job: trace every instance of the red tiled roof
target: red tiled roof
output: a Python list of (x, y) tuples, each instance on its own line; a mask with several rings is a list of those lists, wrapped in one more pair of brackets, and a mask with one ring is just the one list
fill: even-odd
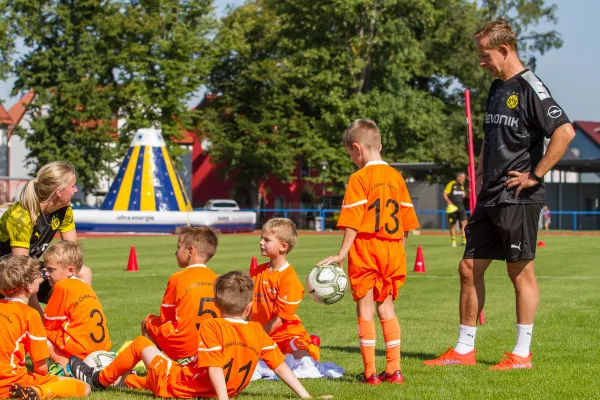
[(21, 120), (25, 114), (29, 105), (33, 100), (36, 94), (32, 91), (30, 91), (25, 95), (11, 107), (8, 113), (14, 125), (8, 132), (9, 136), (11, 135), (15, 127), (18, 126)]
[[(20, 122), (27, 111), (27, 107), (33, 100), (35, 96), (34, 92), (30, 91), (12, 106), (7, 113), (0, 104), (0, 123), (5, 122), (3, 115), (6, 114), (6, 123), (13, 126), (9, 130), (9, 137), (14, 129)], [(196, 139), (196, 134), (185, 129), (180, 125), (182, 132), (181, 137), (177, 139), (171, 138), (173, 142), (181, 144), (186, 144), (190, 145), (194, 143)], [(118, 129), (118, 122), (114, 117), (111, 121), (111, 127), (115, 131), (112, 135), (116, 137), (116, 133)], [(80, 124), (83, 126), (92, 126), (95, 124), (91, 122), (88, 122)], [(102, 125), (102, 121), (98, 121), (98, 125)], [(208, 95), (209, 99), (212, 96)]]
[(574, 125), (580, 128), (584, 132), (600, 147), (600, 122), (586, 121), (574, 121)]
[(13, 122), (10, 116), (2, 105), (0, 103), (0, 124), (12, 125)]

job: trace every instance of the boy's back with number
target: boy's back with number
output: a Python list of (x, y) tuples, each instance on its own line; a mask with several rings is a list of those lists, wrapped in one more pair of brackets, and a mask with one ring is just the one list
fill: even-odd
[(406, 271), (404, 248), (401, 241), (405, 232), (417, 228), (419, 225), (413, 205), (404, 180), (400, 173), (383, 161), (371, 161), (350, 176), (337, 226), (341, 229), (350, 228), (358, 232), (349, 253), (348, 271), (354, 300), (362, 298), (370, 288), (374, 289), (375, 301), (382, 301), (390, 293), (396, 300), (398, 287), (405, 281)]
[(67, 356), (76, 356), (82, 359), (91, 353), (98, 350), (111, 351), (112, 345), (108, 332), (106, 317), (98, 298), (92, 287), (85, 282), (77, 278), (71, 278), (59, 281), (53, 286), (53, 290), (47, 306), (44, 311), (44, 326), (47, 332), (47, 338)]

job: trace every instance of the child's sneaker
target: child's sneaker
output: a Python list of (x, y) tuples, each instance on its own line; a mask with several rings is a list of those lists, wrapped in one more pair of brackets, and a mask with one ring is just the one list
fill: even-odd
[(31, 387), (23, 387), (17, 383), (15, 383), (10, 386), (9, 393), (10, 398), (14, 398), (28, 400), (40, 400), (38, 395), (36, 391)]
[(378, 385), (382, 382), (381, 381), (378, 374), (374, 373), (368, 378), (363, 374), (360, 375), (358, 379), (359, 382), (362, 383), (370, 385)]
[(497, 364), (489, 368), (489, 370), (499, 370), (522, 369), (531, 369), (533, 366), (531, 360), (531, 353), (526, 357), (522, 357), (512, 353), (505, 352), (504, 358)]
[(427, 360), (423, 362), (423, 365), (428, 366), (438, 366), (461, 365), (476, 365), (476, 357), (475, 359), (476, 350), (472, 350), (472, 351), (466, 354), (462, 355), (457, 352), (452, 348), (450, 348), (438, 358), (433, 360)]
[(105, 389), (101, 384), (100, 386), (98, 379), (94, 375), (99, 373), (101, 371), (93, 371), (95, 369), (85, 364), (82, 360), (75, 356), (72, 356), (69, 360), (69, 364), (73, 377), (86, 383), (93, 389), (98, 390)]
[(389, 374), (385, 371), (380, 374), (379, 378), (381, 382), (385, 382), (398, 384), (402, 384), (404, 383), (404, 379), (401, 371), (399, 370), (398, 370), (393, 373)]
[(53, 362), (51, 362), (48, 369), (48, 375), (61, 376), (72, 377), (71, 371), (69, 366), (67, 363), (66, 367), (66, 371), (59, 363)]

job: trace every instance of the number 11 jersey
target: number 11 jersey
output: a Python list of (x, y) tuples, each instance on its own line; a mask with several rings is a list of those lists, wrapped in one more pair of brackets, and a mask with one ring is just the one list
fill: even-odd
[(341, 229), (352, 228), (360, 234), (370, 234), (378, 238), (392, 240), (400, 240), (405, 232), (419, 227), (419, 225), (413, 205), (404, 180), (400, 173), (383, 161), (373, 161), (368, 163), (362, 168), (351, 175), (347, 186), (337, 227)]

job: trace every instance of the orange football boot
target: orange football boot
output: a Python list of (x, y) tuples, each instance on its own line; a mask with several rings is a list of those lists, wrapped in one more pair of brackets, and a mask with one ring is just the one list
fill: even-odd
[(453, 348), (449, 348), (446, 352), (436, 359), (423, 361), (423, 365), (428, 366), (438, 366), (461, 365), (476, 365), (476, 360), (475, 356), (477, 352), (476, 350), (472, 350), (472, 351), (466, 354), (462, 355), (456, 352)]
[(522, 357), (512, 353), (505, 352), (504, 358), (497, 364), (489, 368), (489, 370), (499, 370), (522, 369), (531, 369), (533, 366), (531, 360), (531, 353), (526, 357)]

